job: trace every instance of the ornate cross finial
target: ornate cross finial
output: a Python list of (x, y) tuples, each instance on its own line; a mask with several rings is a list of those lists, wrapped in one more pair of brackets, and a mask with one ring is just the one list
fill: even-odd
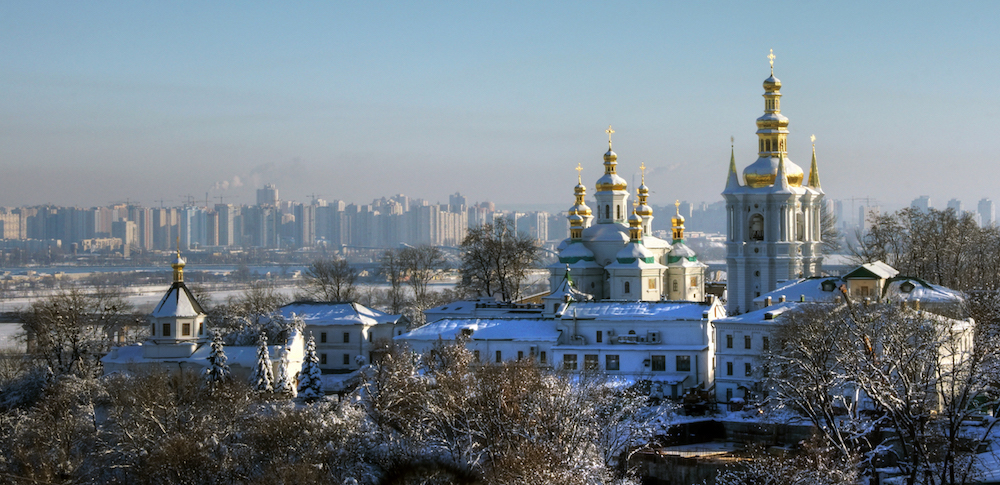
[(814, 146), (816, 138), (814, 134), (810, 136), (810, 139), (813, 145)]
[(775, 57), (773, 53), (773, 49), (770, 49), (770, 52), (768, 56), (767, 56), (770, 62), (771, 74), (773, 77), (773, 65)]
[(734, 140), (735, 140), (734, 136), (731, 136), (730, 139), (731, 143), (731, 147), (734, 147)]
[(611, 135), (616, 132), (612, 129), (610, 123), (609, 126), (607, 130), (605, 130), (609, 137), (609, 150), (611, 149), (612, 145)]
[(679, 211), (680, 201), (678, 200), (676, 200), (675, 203), (676, 214), (679, 215)]
[(644, 162), (642, 162), (640, 166), (642, 184), (644, 184), (644, 180), (646, 165), (645, 167)]
[(582, 167), (580, 163), (578, 163), (578, 165), (575, 170), (578, 172), (578, 183), (581, 183), (582, 185), (582, 178), (581, 174), (582, 170)]

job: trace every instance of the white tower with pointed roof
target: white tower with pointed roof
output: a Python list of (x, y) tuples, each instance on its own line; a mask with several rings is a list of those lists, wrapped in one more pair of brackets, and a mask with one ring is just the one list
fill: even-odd
[(178, 251), (175, 259), (171, 264), (173, 271), (173, 283), (156, 306), (150, 316), (151, 324), (150, 335), (143, 348), (143, 356), (148, 359), (181, 358), (190, 357), (198, 346), (209, 341), (205, 325), (207, 316), (202, 307), (183, 281), (183, 271), (185, 264)]
[(820, 186), (814, 148), (813, 162), (807, 184), (802, 169), (787, 158), (788, 118), (780, 113), (781, 82), (773, 74), (773, 53), (769, 57), (771, 61), (771, 75), (764, 82), (765, 114), (757, 119), (758, 159), (743, 170), (743, 185), (736, 171), (735, 154), (732, 150), (726, 186), (723, 194), (727, 207), (727, 242), (728, 310), (730, 314), (743, 313), (753, 308), (753, 299), (761, 294), (774, 290), (779, 282), (795, 278), (819, 275), (821, 271), (821, 201), (824, 194)]

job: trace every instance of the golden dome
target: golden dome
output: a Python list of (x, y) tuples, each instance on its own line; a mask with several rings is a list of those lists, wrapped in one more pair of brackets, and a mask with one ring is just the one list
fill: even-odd
[[(760, 188), (774, 185), (778, 171), (778, 167), (780, 160), (778, 157), (760, 157), (755, 162), (744, 169), (743, 173), (745, 184), (752, 188)], [(792, 162), (788, 158), (784, 158), (785, 172), (789, 186), (797, 187), (801, 187), (804, 179), (804, 172), (799, 166)]]
[(763, 88), (768, 92), (772, 92), (780, 90), (781, 85), (781, 81), (772, 75), (763, 81)]

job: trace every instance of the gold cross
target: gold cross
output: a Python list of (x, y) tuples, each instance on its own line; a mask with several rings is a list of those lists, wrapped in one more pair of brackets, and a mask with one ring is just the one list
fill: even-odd
[(675, 201), (676, 214), (678, 214), (679, 216), (679, 211), (680, 201), (678, 200)]
[(581, 173), (582, 171), (582, 167), (580, 163), (579, 162), (577, 168), (576, 166), (576, 170), (578, 173), (578, 183), (582, 183)]
[(815, 140), (816, 138), (814, 134), (810, 136), (810, 139), (814, 146), (815, 143)]
[(771, 73), (773, 76), (773, 65), (775, 57), (773, 53), (773, 49), (770, 49), (770, 54), (767, 56), (770, 62)]
[(609, 128), (606, 130), (605, 130), (609, 137), (609, 150), (610, 150), (612, 145), (611, 136), (615, 132), (612, 128), (610, 124), (609, 123)]
[(644, 180), (645, 170), (646, 168), (643, 161), (640, 166), (641, 173), (642, 175), (641, 176), (642, 184), (644, 184)]

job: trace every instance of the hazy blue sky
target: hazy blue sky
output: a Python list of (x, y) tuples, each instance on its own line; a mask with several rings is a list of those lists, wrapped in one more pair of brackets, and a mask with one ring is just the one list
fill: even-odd
[(782, 112), (790, 118), (789, 157), (806, 169), (810, 160), (809, 135), (816, 134), (823, 187), (830, 198), (874, 196), (886, 202), (904, 203), (924, 193), (940, 208), (954, 196), (971, 208), (982, 196), (1000, 200), (1000, 27), (1000, 2), (868, 2), (660, 2), (619, 4), (611, 2), (314, 2), (7, 2), (0, 6), (0, 205), (51, 203), (88, 206), (132, 199), (147, 205), (176, 204), (185, 196), (226, 196), (231, 202), (253, 202), (255, 187), (275, 182), (284, 199), (307, 200), (306, 194), (361, 203), (399, 193), (441, 202), (457, 189), (474, 201), (488, 199), (502, 205), (531, 203), (571, 205), (578, 161), (589, 189), (600, 174), (608, 123), (614, 126), (620, 173), (631, 181), (645, 161), (653, 203), (720, 200), (729, 159), (729, 136), (734, 136), (739, 169), (756, 159), (755, 118), (763, 113), (762, 80), (768, 76), (767, 49), (775, 49), (775, 75), (783, 81)]

